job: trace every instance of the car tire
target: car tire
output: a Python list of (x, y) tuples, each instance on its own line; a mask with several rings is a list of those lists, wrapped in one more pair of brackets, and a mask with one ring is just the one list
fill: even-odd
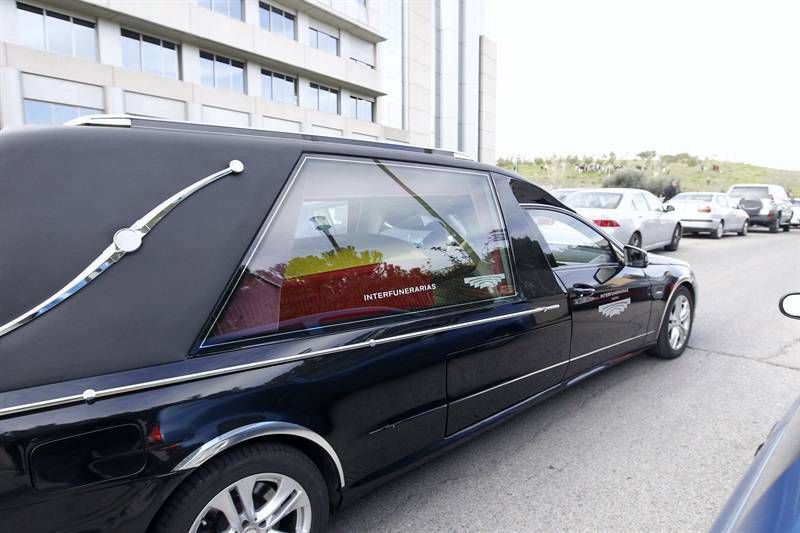
[[(651, 354), (656, 357), (666, 359), (673, 359), (679, 357), (685, 350), (688, 344), (692, 329), (694, 314), (694, 304), (691, 291), (686, 286), (680, 286), (673, 294), (668, 303), (656, 344), (651, 350)], [(682, 317), (686, 309), (688, 309), (688, 317)], [(683, 336), (679, 339), (673, 338), (675, 334)], [(681, 342), (672, 342), (677, 340)]]
[[(768, 227), (770, 233), (777, 233), (779, 230), (779, 218), (777, 218), (775, 220), (771, 221)], [(781, 215), (779, 214), (778, 213), (778, 217)]]
[(641, 234), (637, 231), (631, 235), (631, 236), (628, 242), (629, 245), (634, 246), (638, 248), (641, 248), (642, 244), (642, 238)]
[(782, 229), (785, 233), (786, 232), (790, 231), (790, 225), (788, 224), (784, 225), (783, 224)]
[(747, 236), (748, 232), (748, 221), (745, 221), (742, 226), (742, 228), (736, 233), (740, 236)]
[[(281, 531), (303, 531), (307, 525), (313, 533), (325, 531), (329, 517), (329, 502), (327, 486), (318, 468), (308, 457), (293, 447), (275, 443), (259, 443), (235, 448), (200, 467), (175, 490), (158, 514), (152, 529), (153, 533), (168, 533), (179, 532), (200, 533), (231, 526), (228, 516), (240, 521), (239, 530), (254, 526), (269, 530), (280, 525)], [(277, 505), (277, 509), (268, 517), (257, 517), (255, 513), (246, 511), (243, 498), (249, 498), (252, 510), (265, 509), (268, 504)], [(297, 508), (289, 511), (279, 520), (280, 512), (293, 498)], [(269, 523), (276, 520), (274, 526)]]
[(710, 234), (711, 238), (714, 239), (721, 239), (723, 236), (725, 231), (724, 226), (724, 222), (720, 221), (718, 224)]
[(676, 224), (675, 228), (672, 235), (672, 238), (669, 245), (665, 246), (665, 250), (670, 251), (677, 251), (683, 234), (682, 230), (682, 226), (680, 224)]

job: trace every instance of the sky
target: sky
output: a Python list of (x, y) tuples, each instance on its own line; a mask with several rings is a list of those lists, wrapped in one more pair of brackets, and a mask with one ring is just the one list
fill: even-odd
[(498, 44), (497, 89), (497, 156), (601, 155), (613, 151), (618, 157), (652, 149), (661, 155), (685, 152), (698, 156), (745, 162), (785, 169), (800, 170), (800, 1), (676, 0), (486, 0), (484, 29)]

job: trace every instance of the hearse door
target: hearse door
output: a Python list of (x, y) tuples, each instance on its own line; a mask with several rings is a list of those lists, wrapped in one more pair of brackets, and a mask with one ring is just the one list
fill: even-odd
[[(563, 378), (569, 355), (570, 321), (566, 295), (554, 275), (546, 257), (535, 236), (535, 227), (520, 205), (513, 192), (508, 178), (495, 176), (494, 181), (506, 226), (507, 236), (513, 255), (516, 297), (508, 303), (498, 307), (495, 312), (508, 319), (473, 328), (473, 335), (477, 337), (480, 330), (487, 327), (494, 331), (490, 339), (449, 354), (447, 359), (448, 435), (469, 430), (469, 427), (499, 413), (511, 409), (559, 383)], [(488, 335), (479, 335), (487, 340)]]
[(626, 354), (642, 346), (646, 337), (651, 308), (650, 283), (642, 268), (626, 266), (608, 240), (593, 228), (570, 212), (546, 208), (534, 208), (527, 211), (545, 238), (556, 274), (568, 291), (573, 324), (569, 366), (566, 377), (571, 378), (609, 360)]

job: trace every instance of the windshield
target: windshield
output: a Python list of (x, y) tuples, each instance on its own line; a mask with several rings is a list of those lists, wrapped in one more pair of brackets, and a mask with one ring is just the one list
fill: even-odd
[(753, 186), (737, 186), (730, 189), (729, 195), (737, 198), (742, 197), (765, 199), (769, 197), (769, 192), (767, 187)]
[(689, 201), (708, 202), (712, 201), (712, 194), (692, 193), (680, 193), (670, 200), (674, 202), (676, 201), (679, 202)]
[(586, 208), (613, 209), (617, 208), (622, 198), (622, 193), (596, 192), (586, 191), (588, 192), (576, 192), (566, 197), (564, 201), (571, 207), (576, 208)]

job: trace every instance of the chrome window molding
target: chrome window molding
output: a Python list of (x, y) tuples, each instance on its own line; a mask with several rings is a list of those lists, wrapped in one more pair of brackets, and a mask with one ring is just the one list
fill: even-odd
[(296, 424), (285, 422), (267, 421), (246, 425), (222, 434), (207, 442), (181, 461), (178, 465), (173, 468), (174, 472), (197, 468), (220, 453), (246, 441), (267, 436), (284, 435), (299, 437), (314, 443), (325, 451), (334, 463), (339, 479), (340, 487), (345, 487), (345, 477), (341, 462), (336, 452), (329, 442), (317, 433), (305, 427)]
[[(276, 332), (209, 344), (207, 340), (236, 291), (250, 264), (291, 192), (307, 161), (326, 161), (376, 165), (378, 160), (360, 156), (344, 157), (311, 154), (304, 155), (293, 171), (290, 177), (254, 241), (250, 246), (234, 282), (228, 286), (228, 293), (224, 296), (222, 305), (216, 311), (213, 319), (205, 330), (199, 343), (195, 344), (193, 352), (211, 349), (218, 350), (227, 346), (238, 345), (255, 346), (294, 332)], [(487, 180), (502, 231), (508, 244), (509, 264), (508, 273), (514, 288), (513, 294), (480, 300), (410, 311), (397, 315), (390, 315), (394, 317), (418, 313), (434, 312), (474, 305), (511, 300), (519, 297), (519, 290), (512, 245), (502, 209), (493, 181), (488, 173), (480, 170), (450, 168), (441, 164), (419, 164), (389, 160), (380, 160), (381, 162), (397, 167), (473, 175)], [(389, 317), (388, 315), (379, 317), (347, 321), (335, 324), (337, 326), (360, 323)]]
[(338, 353), (349, 350), (366, 348), (470, 327), (546, 312), (555, 306), (546, 306), (454, 324), (383, 338), (374, 339), (293, 355), (274, 358), (172, 377), (137, 383), (99, 390), (89, 389), (77, 394), (35, 402), (0, 408), (0, 418), (11, 415), (41, 410), (47, 408), (71, 405), (83, 402), (90, 403), (100, 399), (113, 397), (140, 391), (227, 375), (257, 369)]
[(132, 253), (139, 249), (145, 236), (173, 209), (184, 200), (202, 188), (227, 175), (241, 173), (244, 169), (244, 164), (237, 160), (231, 160), (227, 167), (195, 182), (166, 199), (136, 221), (129, 227), (118, 230), (113, 237), (112, 243), (80, 273), (63, 287), (45, 300), (21, 315), (0, 326), (0, 337), (5, 335), (26, 324), (54, 308), (90, 283), (128, 253)]

